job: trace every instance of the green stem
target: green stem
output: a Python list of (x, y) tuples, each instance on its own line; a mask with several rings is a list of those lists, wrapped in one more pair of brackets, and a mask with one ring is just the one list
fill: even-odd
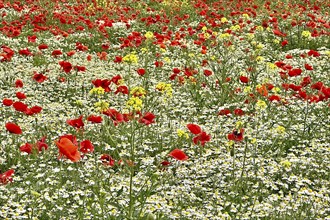
[[(129, 219), (133, 219), (134, 204), (133, 191), (133, 184), (134, 168), (134, 164), (130, 164), (130, 175), (129, 192)], [(135, 135), (134, 129), (135, 121), (133, 121), (131, 128), (131, 135), (130, 152), (130, 157), (131, 163), (134, 163), (135, 156), (134, 154), (134, 150), (135, 146), (134, 145), (135, 137), (134, 133)]]
[(246, 141), (246, 146), (245, 144), (244, 152), (243, 165), (241, 174), (240, 178), (242, 183), (242, 179), (244, 174), (246, 159), (247, 151), (248, 144), (247, 143), (249, 142)]

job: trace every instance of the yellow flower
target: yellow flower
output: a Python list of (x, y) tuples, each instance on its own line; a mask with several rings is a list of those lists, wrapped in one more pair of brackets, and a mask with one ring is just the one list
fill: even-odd
[(228, 33), (224, 33), (219, 36), (221, 40), (222, 39), (227, 39), (231, 37), (232, 36)]
[(281, 89), (278, 87), (274, 87), (273, 89), (272, 87), (272, 92), (277, 93), (281, 92)]
[(267, 67), (272, 70), (276, 70), (278, 67), (274, 64), (270, 62), (267, 62)]
[(264, 29), (262, 26), (257, 26), (256, 30), (262, 32)]
[(236, 124), (236, 126), (235, 126), (237, 130), (241, 130), (239, 129), (243, 128), (243, 122), (241, 121), (237, 121)]
[(247, 39), (250, 40), (254, 39), (255, 35), (252, 33), (248, 33), (247, 35)]
[(178, 137), (185, 137), (183, 138), (188, 139), (189, 137), (189, 136), (184, 130), (178, 129), (177, 128), (177, 133)]
[(245, 20), (246, 18), (246, 20), (250, 18), (248, 14), (245, 13), (242, 15)]
[(326, 51), (325, 53), (329, 58), (330, 56), (330, 50), (328, 51)]
[(154, 36), (152, 32), (149, 31), (145, 33), (147, 34), (143, 35), (148, 39), (152, 39)]
[(130, 109), (134, 109), (136, 111), (140, 111), (142, 109), (143, 105), (143, 104), (142, 100), (138, 97), (132, 97), (126, 102), (126, 106)]
[(302, 35), (301, 33), (302, 37), (307, 38), (311, 38), (311, 33), (308, 31), (302, 31)]
[(240, 30), (240, 25), (233, 25), (235, 26), (231, 26), (230, 29), (230, 30), (235, 31)]
[(118, 79), (118, 85), (123, 85), (124, 83), (124, 79), (120, 79), (119, 81)]
[(266, 102), (262, 100), (258, 100), (256, 104), (256, 109), (259, 110), (263, 110), (267, 108), (267, 106)]
[(290, 168), (292, 164), (290, 161), (286, 160), (282, 161), (279, 163), (285, 168)]
[(257, 47), (256, 45), (257, 49), (261, 49), (265, 47), (264, 46), (262, 43), (258, 43)]
[(235, 143), (235, 142), (231, 140), (226, 143), (226, 144), (228, 147), (232, 147)]
[(265, 58), (261, 56), (258, 56), (257, 55), (256, 60), (258, 63), (262, 63), (263, 62)]
[(255, 138), (254, 137), (251, 141), (252, 145), (253, 144), (257, 143), (257, 139)]
[(251, 93), (252, 89), (250, 86), (248, 86), (244, 88), (243, 92), (246, 94), (247, 94)]
[(133, 52), (133, 53), (127, 55), (123, 57), (123, 61), (129, 63), (138, 63), (138, 59), (137, 55)]
[(231, 45), (227, 48), (231, 51), (234, 51), (235, 50), (235, 46), (233, 45)]
[(131, 95), (137, 97), (135, 96), (144, 97), (146, 94), (146, 92), (144, 88), (142, 87), (133, 87), (130, 92)]
[(207, 27), (205, 26), (203, 26), (202, 30), (203, 32), (207, 31)]
[(279, 134), (284, 134), (286, 129), (285, 128), (285, 127), (278, 125), (276, 128), (276, 132)]
[(169, 57), (165, 57), (164, 60), (165, 62), (170, 63), (171, 63), (171, 59)]
[(144, 47), (145, 48), (141, 48), (140, 50), (143, 54), (144, 53), (148, 52), (148, 49)]
[(228, 20), (226, 17), (222, 17), (221, 19), (221, 23), (225, 23), (229, 21)]
[(160, 82), (156, 85), (156, 89), (161, 92), (163, 93), (167, 93), (165, 94), (169, 97), (172, 97), (172, 94), (173, 90), (171, 86), (171, 84), (167, 84), (164, 82)]
[(279, 44), (281, 42), (277, 39), (275, 39), (272, 41), (276, 44)]
[(98, 110), (101, 112), (106, 111), (109, 107), (110, 104), (108, 102), (104, 101), (101, 100), (101, 101), (96, 102), (94, 105), (97, 109)]
[(97, 88), (92, 88), (89, 92), (90, 96), (91, 95), (95, 94), (99, 96), (104, 94), (105, 92), (103, 88), (101, 87), (95, 87)]

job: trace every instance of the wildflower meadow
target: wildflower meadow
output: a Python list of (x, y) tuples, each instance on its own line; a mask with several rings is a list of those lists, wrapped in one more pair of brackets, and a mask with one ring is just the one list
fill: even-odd
[(330, 219), (330, 2), (326, 0), (261, 1), (257, 0), (63, 0), (0, 0), (0, 219), (62, 220), (85, 219), (197, 220), (248, 219)]

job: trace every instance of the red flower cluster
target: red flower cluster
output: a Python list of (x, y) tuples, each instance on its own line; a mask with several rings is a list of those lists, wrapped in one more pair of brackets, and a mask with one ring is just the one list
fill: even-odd
[(48, 146), (46, 142), (45, 143), (46, 137), (43, 137), (34, 144), (27, 143), (21, 146), (20, 149), (21, 152), (25, 152), (29, 154), (31, 154), (33, 151), (34, 149), (36, 152), (40, 152), (44, 149), (47, 150), (48, 148)]
[(192, 139), (195, 145), (196, 144), (200, 143), (203, 147), (204, 146), (206, 142), (210, 141), (211, 137), (210, 135), (203, 131), (202, 130), (199, 125), (193, 124), (187, 124), (187, 127), (191, 133), (195, 135), (196, 136)]
[(91, 141), (89, 140), (85, 140), (80, 142), (79, 145), (80, 147), (78, 151), (78, 143), (76, 137), (70, 134), (66, 135), (64, 135), (60, 137), (58, 141), (55, 142), (59, 150), (59, 158), (60, 158), (64, 156), (73, 162), (78, 162), (81, 158), (82, 157), (80, 153), (80, 152), (84, 154), (90, 153), (94, 152), (94, 147)]
[(10, 182), (12, 182), (13, 178), (12, 180), (12, 176), (14, 173), (14, 171), (15, 170), (11, 169), (5, 172), (0, 174), (0, 185), (4, 185)]

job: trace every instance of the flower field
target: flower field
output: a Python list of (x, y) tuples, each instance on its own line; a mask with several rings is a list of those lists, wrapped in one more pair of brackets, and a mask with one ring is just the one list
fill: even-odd
[(240, 0), (223, 1), (201, 0), (127, 0), (123, 1), (109, 0), (0, 0), (0, 219), (192, 219), (330, 219), (330, 3), (325, 0), (266, 1)]

